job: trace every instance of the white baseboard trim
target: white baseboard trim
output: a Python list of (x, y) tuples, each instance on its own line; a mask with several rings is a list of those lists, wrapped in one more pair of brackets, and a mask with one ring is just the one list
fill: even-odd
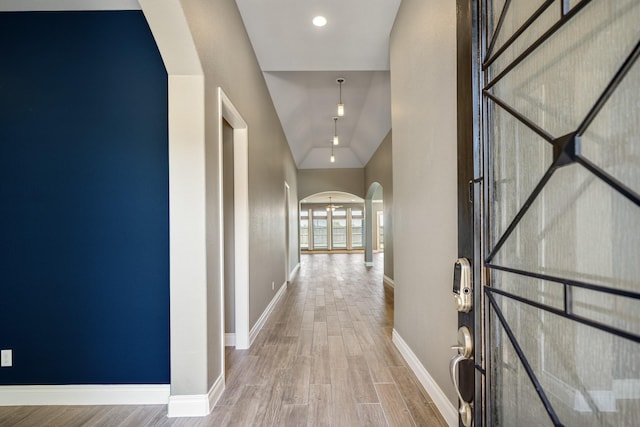
[(284, 294), (287, 288), (287, 282), (285, 281), (274, 296), (268, 306), (267, 306), (258, 320), (250, 331), (249, 338), (249, 348), (251, 345), (266, 322), (269, 316), (280, 299)]
[(236, 334), (234, 333), (225, 333), (225, 347), (234, 347), (236, 344)]
[(221, 374), (214, 383), (211, 388), (208, 394), (210, 411), (214, 408), (217, 402), (220, 398), (225, 389), (225, 382), (224, 375)]
[(421, 383), (450, 427), (458, 427), (458, 413), (455, 407), (451, 402), (408, 345), (394, 328), (392, 335), (392, 341), (398, 349), (401, 354)]
[(169, 396), (168, 412), (167, 416), (170, 418), (183, 417), (203, 417), (209, 415), (211, 411), (215, 406), (225, 389), (224, 375), (220, 375), (214, 383), (209, 391), (206, 395), (179, 395)]
[(395, 287), (393, 279), (392, 279), (385, 275), (383, 275), (383, 283), (391, 288), (394, 288)]
[(374, 263), (372, 262), (365, 262), (365, 267), (373, 267), (374, 265)]
[(300, 268), (300, 263), (298, 263), (293, 269), (290, 273), (289, 276), (289, 281), (291, 281), (294, 279)]
[(169, 384), (149, 385), (125, 384), (127, 385), (36, 385), (14, 386), (0, 386), (0, 406), (65, 405), (131, 405), (168, 404), (170, 389)]
[(201, 394), (199, 395), (171, 395), (169, 398), (167, 417), (171, 418), (182, 417), (201, 417), (209, 415), (210, 411), (209, 400), (208, 394)]

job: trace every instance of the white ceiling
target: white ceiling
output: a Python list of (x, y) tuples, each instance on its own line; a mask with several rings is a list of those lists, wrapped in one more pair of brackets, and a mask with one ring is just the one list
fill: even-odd
[[(389, 68), (389, 35), (401, 0), (236, 0), (250, 38), (297, 165), (299, 169), (364, 167), (391, 128)], [(341, 92), (346, 114), (338, 122), (339, 147), (334, 147), (336, 162), (330, 164), (331, 142), (334, 131), (334, 121), (339, 95), (338, 77), (346, 78)], [(327, 26), (319, 28), (312, 25), (311, 20), (316, 15), (326, 16)]]

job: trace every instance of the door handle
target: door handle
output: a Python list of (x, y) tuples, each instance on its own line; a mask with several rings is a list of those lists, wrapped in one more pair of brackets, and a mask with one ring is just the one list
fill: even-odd
[(459, 363), (465, 360), (469, 360), (473, 358), (473, 343), (470, 330), (467, 326), (462, 326), (458, 331), (458, 344), (451, 347), (459, 352), (450, 360), (450, 376), (459, 399), (460, 405), (458, 410), (462, 424), (466, 427), (471, 427), (473, 420), (472, 402), (468, 402), (464, 400), (461, 394), (458, 382), (458, 370)]
[(460, 401), (461, 402), (465, 402), (461, 394), (459, 387), (457, 378), (458, 376), (458, 366), (461, 361), (468, 360), (468, 358), (461, 354), (456, 354), (450, 361), (450, 373), (453, 384), (456, 392)]

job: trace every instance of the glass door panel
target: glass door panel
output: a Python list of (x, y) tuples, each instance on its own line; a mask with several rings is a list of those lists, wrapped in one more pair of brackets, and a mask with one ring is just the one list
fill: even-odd
[(312, 229), (313, 231), (313, 249), (329, 249), (328, 234), (328, 223), (327, 214), (326, 210), (314, 210), (313, 213)]
[(363, 248), (364, 244), (363, 237), (363, 222), (364, 224), (363, 211), (356, 209), (351, 209), (351, 247), (355, 249), (356, 248)]
[(346, 210), (336, 210), (332, 212), (332, 249), (347, 249), (347, 229)]
[(309, 210), (301, 208), (300, 213), (299, 219), (300, 249), (310, 249), (309, 220)]
[(484, 233), (486, 280), (483, 289), (487, 318), (479, 319), (486, 327), (485, 359), (488, 364), (485, 394), (487, 401), (486, 424), (501, 426), (573, 425), (578, 426), (633, 426), (640, 417), (640, 62), (640, 1), (634, 0), (530, 1), (488, 1), (483, 5), (481, 32), (485, 34), (482, 77), (485, 196)]

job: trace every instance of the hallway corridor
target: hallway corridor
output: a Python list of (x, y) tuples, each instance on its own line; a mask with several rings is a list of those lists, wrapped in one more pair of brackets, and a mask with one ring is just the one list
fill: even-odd
[(249, 351), (227, 351), (227, 389), (212, 414), (216, 425), (313, 426), (319, 425), (350, 426), (445, 426), (444, 421), (391, 342), (393, 323), (393, 292), (382, 285), (383, 254), (375, 254), (375, 268), (365, 269), (362, 254), (316, 254), (302, 255), (299, 273)]
[(217, 405), (207, 418), (166, 419), (166, 406), (114, 407), (44, 407), (0, 408), (0, 425), (32, 426), (37, 425), (64, 426), (303, 426), (446, 426), (444, 421), (426, 393), (391, 342), (393, 323), (393, 292), (382, 284), (383, 254), (375, 254), (375, 267), (368, 269), (364, 267), (362, 254), (319, 254), (302, 256), (300, 270), (249, 350), (227, 349), (227, 387)]

